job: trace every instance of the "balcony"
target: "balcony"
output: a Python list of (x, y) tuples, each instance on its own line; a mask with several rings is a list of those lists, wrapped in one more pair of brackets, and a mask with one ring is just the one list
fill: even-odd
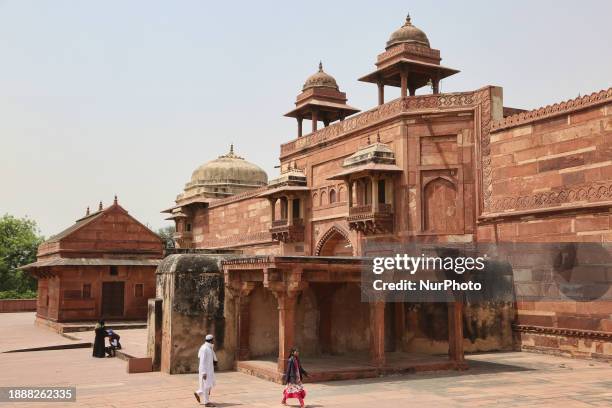
[(349, 208), (349, 216), (346, 218), (350, 229), (361, 232), (365, 235), (383, 234), (393, 232), (393, 208), (391, 204), (379, 203), (376, 211), (371, 204), (354, 206)]
[(281, 219), (272, 221), (272, 228), (270, 228), (270, 232), (272, 235), (272, 239), (278, 241), (286, 243), (297, 242), (304, 242), (304, 224), (303, 219), (296, 219), (291, 220), (294, 221), (290, 224), (288, 219)]

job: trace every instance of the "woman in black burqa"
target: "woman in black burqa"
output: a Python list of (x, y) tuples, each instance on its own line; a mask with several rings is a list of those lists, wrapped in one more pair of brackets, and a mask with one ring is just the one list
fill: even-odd
[(100, 320), (95, 327), (95, 338), (93, 348), (93, 357), (101, 358), (105, 358), (105, 339), (108, 335), (106, 329), (104, 320)]
[(295, 348), (290, 351), (290, 357), (288, 360), (287, 369), (283, 379), (283, 381), (286, 386), (283, 392), (283, 397), (281, 403), (285, 406), (287, 398), (297, 398), (300, 404), (300, 407), (304, 408), (304, 400), (306, 396), (306, 392), (302, 384), (302, 380), (304, 376), (308, 376), (308, 374), (301, 365), (299, 358), (299, 351)]

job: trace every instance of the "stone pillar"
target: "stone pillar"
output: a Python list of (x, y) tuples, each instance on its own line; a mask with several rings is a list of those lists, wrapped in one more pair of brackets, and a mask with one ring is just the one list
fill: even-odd
[(370, 348), (371, 364), (377, 367), (381, 367), (385, 365), (385, 343), (384, 339), (385, 327), (385, 301), (377, 301), (369, 304), (370, 308)]
[(312, 132), (313, 132), (317, 131), (318, 125), (318, 111), (315, 109), (313, 109), (312, 112)]
[(291, 348), (294, 346), (295, 326), (295, 311), (297, 299), (297, 292), (274, 292), (278, 302), (279, 334), (278, 372), (280, 373), (284, 372)]
[(273, 223), (275, 220), (276, 215), (275, 214), (275, 206), (277, 199), (275, 198), (270, 198), (269, 201), (271, 209), (271, 222)]
[(370, 176), (370, 181), (372, 188), (371, 187), (372, 208), (372, 212), (377, 213), (379, 209), (378, 194), (378, 175), (372, 175), (374, 176)]
[(400, 68), (400, 77), (401, 93), (401, 97), (403, 98), (407, 97), (408, 81), (408, 75), (405, 69), (406, 68)]
[(293, 226), (293, 217), (294, 219), (293, 210), (293, 202), (294, 198), (293, 197), (289, 197), (287, 200), (287, 224), (291, 226), (292, 224)]
[(449, 356), (450, 360), (456, 363), (458, 368), (464, 368), (465, 364), (463, 344), (463, 301), (455, 301), (448, 304), (449, 343)]
[(433, 94), (439, 94), (439, 79), (433, 79), (432, 82)]
[(303, 118), (299, 117), (297, 117), (298, 129), (298, 137), (302, 137), (303, 133)]
[(380, 82), (377, 82), (378, 88), (378, 105), (380, 105), (384, 104), (384, 84), (382, 81), (378, 81)]
[(409, 87), (409, 95), (411, 96), (415, 96), (416, 88), (414, 87)]
[(156, 298), (148, 300), (148, 318), (147, 325), (148, 331), (147, 356), (151, 358), (153, 371), (159, 371), (161, 366), (162, 346), (162, 330), (163, 318), (162, 313), (163, 299)]
[(350, 209), (353, 205), (353, 199), (354, 201), (353, 192), (353, 184), (352, 180), (349, 179), (347, 183), (348, 185), (348, 205)]
[(237, 320), (238, 324), (238, 337), (237, 360), (246, 360), (250, 359), (250, 299), (249, 294), (254, 288), (254, 283), (243, 283), (237, 298), (237, 308), (238, 316)]

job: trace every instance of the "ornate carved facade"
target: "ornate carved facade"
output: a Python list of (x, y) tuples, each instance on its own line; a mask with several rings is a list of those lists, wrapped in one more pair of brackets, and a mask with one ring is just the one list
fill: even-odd
[[(504, 330), (483, 328), (483, 343), (464, 339), (462, 319), (466, 317), (461, 304), (416, 307), (360, 303), (358, 283), (362, 259), (369, 244), (381, 241), (399, 243), (496, 242), (521, 240), (522, 225), (540, 221), (543, 227), (530, 238), (538, 240), (577, 239), (589, 233), (601, 241), (611, 241), (610, 222), (612, 167), (612, 94), (610, 90), (531, 112), (504, 107), (502, 89), (491, 85), (469, 92), (439, 93), (440, 80), (459, 71), (440, 65), (440, 52), (430, 47), (426, 35), (409, 20), (391, 37), (384, 52), (377, 57), (376, 70), (360, 79), (378, 86), (378, 106), (360, 113), (346, 104), (346, 95), (340, 91), (335, 79), (321, 69), (307, 81), (293, 111), (287, 115), (298, 119), (298, 138), (280, 145), (280, 177), (263, 187), (248, 181), (245, 191), (226, 197), (180, 197), (169, 212), (179, 225), (191, 225), (184, 245), (202, 249), (228, 249), (240, 251), (241, 256), (221, 262), (227, 288), (235, 294), (239, 360), (277, 355), (279, 371), (291, 344), (309, 344), (306, 354), (369, 352), (371, 364), (384, 372), (386, 351), (449, 351), (450, 358), (444, 367), (464, 368), (463, 351), (511, 348), (511, 319), (503, 320)], [(401, 98), (384, 101), (384, 86), (399, 86)], [(258, 344), (253, 330), (265, 331), (276, 346)], [(313, 121), (312, 133), (303, 134), (302, 119)], [(443, 320), (445, 338), (439, 338), (440, 328), (434, 315)], [(278, 319), (272, 323), (261, 316), (278, 312)], [(602, 321), (598, 331), (610, 330), (611, 320)], [(580, 327), (560, 327), (559, 335)], [(531, 331), (529, 323), (516, 329)], [(342, 308), (351, 309), (355, 314), (347, 316)], [(244, 371), (255, 369), (244, 362)], [(592, 224), (579, 217), (593, 218)]]

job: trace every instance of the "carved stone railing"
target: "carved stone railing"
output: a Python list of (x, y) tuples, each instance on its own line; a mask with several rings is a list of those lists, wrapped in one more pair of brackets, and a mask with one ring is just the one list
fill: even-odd
[(349, 216), (346, 218), (350, 229), (361, 232), (365, 235), (391, 233), (393, 229), (393, 208), (391, 204), (379, 203), (376, 212), (371, 204), (351, 207), (349, 209)]
[(372, 206), (370, 205), (361, 205), (357, 206), (354, 206), (349, 208), (349, 214), (350, 216), (362, 214), (371, 213), (372, 211)]
[(349, 133), (365, 128), (403, 113), (417, 113), (421, 111), (445, 109), (466, 108), (474, 107), (478, 102), (476, 96), (477, 91), (472, 92), (436, 94), (415, 96), (396, 99), (372, 109), (353, 116), (287, 143), (281, 145), (281, 158), (308, 147), (337, 138)]
[(273, 240), (284, 242), (303, 242), (304, 238), (304, 224), (303, 219), (299, 219), (295, 218), (290, 226), (287, 219), (276, 220), (272, 222), (272, 228), (269, 230), (272, 236)]
[[(370, 204), (364, 205), (354, 206), (349, 208), (349, 216), (359, 215), (373, 213), (373, 206)], [(391, 204), (379, 203), (377, 213), (384, 214), (393, 214), (393, 208)]]
[(276, 220), (272, 221), (272, 226), (273, 228), (276, 227), (286, 226), (288, 222), (288, 220), (286, 219), (278, 219), (280, 220)]
[(572, 112), (612, 101), (612, 87), (604, 90), (551, 105), (509, 116), (501, 120), (491, 123), (491, 130), (494, 131), (522, 125), (532, 122)]

